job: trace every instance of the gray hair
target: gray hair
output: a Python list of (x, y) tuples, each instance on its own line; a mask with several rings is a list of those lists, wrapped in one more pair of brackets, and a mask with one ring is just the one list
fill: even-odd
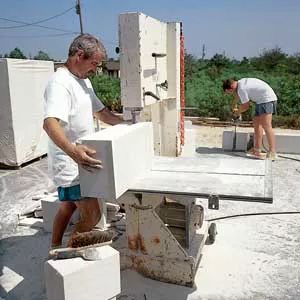
[(104, 45), (95, 37), (89, 34), (83, 34), (76, 37), (71, 44), (69, 48), (69, 51), (68, 56), (70, 57), (75, 55), (78, 51), (79, 50), (83, 50), (84, 56), (84, 58), (88, 59), (89, 58), (95, 53), (99, 51), (103, 56), (105, 60), (107, 57), (106, 51)]

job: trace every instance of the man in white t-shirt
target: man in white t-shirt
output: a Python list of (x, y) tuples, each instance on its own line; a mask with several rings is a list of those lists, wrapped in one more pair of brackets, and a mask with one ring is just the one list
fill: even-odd
[(78, 209), (80, 213), (80, 220), (76, 225), (68, 245), (72, 247), (72, 238), (78, 233), (90, 231), (98, 222), (101, 216), (99, 205), (96, 198), (81, 198), (78, 174), (78, 164), (87, 169), (96, 168), (101, 168), (101, 161), (93, 158), (96, 151), (85, 146), (77, 143), (80, 138), (94, 131), (93, 115), (104, 122), (113, 125), (120, 123), (121, 119), (109, 111), (96, 96), (88, 76), (94, 74), (98, 65), (106, 58), (105, 48), (96, 38), (88, 34), (78, 36), (71, 44), (67, 61), (64, 66), (56, 71), (48, 83), (44, 95), (44, 128), (50, 138), (48, 154), (49, 170), (54, 183), (57, 188), (60, 201), (60, 207), (53, 222), (52, 247), (61, 246), (64, 232), (74, 211)]
[(275, 137), (272, 125), (272, 114), (276, 114), (277, 100), (277, 96), (271, 87), (265, 82), (259, 79), (253, 78), (243, 78), (239, 80), (229, 79), (223, 81), (223, 89), (226, 93), (235, 95), (233, 108), (235, 107), (239, 99), (241, 103), (237, 109), (234, 109), (234, 113), (237, 118), (240, 114), (248, 110), (250, 106), (250, 101), (255, 103), (255, 115), (253, 120), (254, 128), (254, 148), (249, 153), (250, 156), (261, 159), (265, 158), (264, 154), (261, 151), (263, 135), (263, 131), (265, 131), (269, 146), (269, 150), (267, 154), (267, 158), (274, 160), (276, 159), (275, 141)]

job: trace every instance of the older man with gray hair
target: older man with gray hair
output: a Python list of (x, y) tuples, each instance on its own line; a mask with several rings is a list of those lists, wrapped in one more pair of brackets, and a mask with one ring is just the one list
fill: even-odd
[(104, 122), (113, 125), (120, 123), (121, 119), (109, 111), (96, 96), (88, 76), (94, 74), (98, 65), (106, 58), (106, 52), (104, 47), (98, 39), (88, 34), (84, 34), (75, 38), (69, 48), (68, 59), (64, 66), (56, 71), (47, 85), (44, 96), (44, 128), (50, 138), (48, 151), (49, 169), (53, 181), (57, 188), (60, 202), (60, 207), (54, 219), (52, 238), (52, 248), (61, 246), (63, 235), (73, 213), (77, 208), (80, 213), (80, 220), (76, 225), (69, 242), (67, 246), (72, 246), (72, 242), (78, 233), (89, 232), (99, 222), (101, 215), (98, 200), (94, 198), (82, 198), (80, 193), (78, 165), (87, 168), (101, 168), (101, 161), (94, 158), (95, 150), (77, 143), (79, 139), (86, 135), (94, 132), (93, 115)]

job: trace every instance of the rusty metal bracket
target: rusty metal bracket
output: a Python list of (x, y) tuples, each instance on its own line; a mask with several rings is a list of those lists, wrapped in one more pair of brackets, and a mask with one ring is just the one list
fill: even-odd
[(208, 207), (209, 209), (213, 209), (218, 210), (219, 208), (219, 200), (220, 200), (218, 195), (212, 194), (210, 196), (209, 194), (208, 201)]

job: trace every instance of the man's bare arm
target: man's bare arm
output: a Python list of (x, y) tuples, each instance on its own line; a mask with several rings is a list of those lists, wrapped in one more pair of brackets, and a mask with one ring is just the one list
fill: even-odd
[(248, 110), (250, 105), (250, 102), (246, 102), (246, 103), (240, 105), (238, 109), (233, 113), (238, 116), (242, 114), (240, 113), (242, 113)]
[(105, 123), (112, 125), (115, 125), (123, 122), (123, 120), (118, 116), (112, 113), (109, 109), (105, 108), (104, 109), (100, 111), (95, 113), (95, 116), (100, 120)]
[(44, 122), (43, 127), (46, 132), (53, 142), (69, 156), (77, 163), (85, 167), (90, 167), (101, 168), (101, 161), (93, 158), (92, 156), (96, 153), (96, 151), (84, 145), (76, 145), (71, 143), (66, 136), (64, 132), (62, 127), (61, 127), (59, 119), (54, 118), (50, 117), (45, 119)]
[(239, 98), (237, 94), (238, 93), (234, 93), (234, 97), (232, 101), (231, 106), (232, 111), (235, 111), (237, 108), (239, 100)]

